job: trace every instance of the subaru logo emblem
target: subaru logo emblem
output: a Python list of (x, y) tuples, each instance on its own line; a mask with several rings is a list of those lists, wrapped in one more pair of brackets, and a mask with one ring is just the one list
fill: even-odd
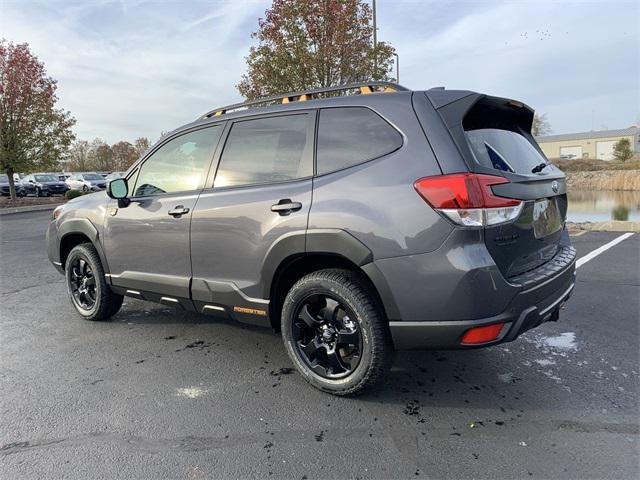
[(551, 185), (551, 187), (554, 193), (558, 193), (559, 189), (559, 183), (557, 181), (553, 181)]

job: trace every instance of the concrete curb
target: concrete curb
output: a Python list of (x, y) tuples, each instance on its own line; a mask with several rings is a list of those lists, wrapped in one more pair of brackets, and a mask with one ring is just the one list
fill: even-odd
[(63, 203), (56, 204), (50, 204), (29, 206), (19, 207), (12, 207), (4, 208), (0, 209), (0, 216), (5, 215), (21, 213), (43, 211), (56, 209), (55, 208), (60, 205), (63, 205)]
[(613, 221), (575, 223), (567, 222), (567, 227), (575, 231), (595, 231), (618, 232), (640, 232), (640, 221), (619, 221), (611, 220)]

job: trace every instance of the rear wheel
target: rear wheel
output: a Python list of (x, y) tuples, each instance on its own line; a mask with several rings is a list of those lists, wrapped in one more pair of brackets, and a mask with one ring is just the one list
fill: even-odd
[(304, 276), (290, 290), (284, 302), (281, 321), (284, 342), (288, 353), (297, 369), (310, 384), (324, 391), (338, 395), (358, 395), (379, 382), (392, 362), (393, 348), (384, 314), (380, 305), (364, 278), (359, 273), (346, 270), (331, 269), (318, 271)]
[(87, 185), (83, 185), (82, 190), (82, 191), (86, 193), (87, 192), (89, 191), (89, 187)]
[(70, 299), (77, 312), (85, 319), (95, 321), (107, 320), (118, 312), (123, 302), (123, 296), (113, 293), (106, 283), (104, 272), (98, 255), (93, 245), (89, 243), (84, 243), (73, 248), (67, 257), (65, 265), (65, 276)]

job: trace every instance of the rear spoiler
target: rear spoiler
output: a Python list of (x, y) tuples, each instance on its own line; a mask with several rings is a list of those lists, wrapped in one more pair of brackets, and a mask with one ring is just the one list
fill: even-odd
[(490, 96), (468, 91), (450, 90), (429, 90), (424, 93), (445, 122), (450, 128), (462, 124), (465, 130), (472, 130), (482, 128), (498, 128), (516, 131), (520, 133), (530, 134), (534, 115), (534, 110), (526, 104), (512, 99)]
[[(465, 136), (465, 131), (483, 128), (498, 128), (516, 132), (524, 136), (540, 153), (544, 155), (531, 133), (534, 115), (534, 110), (524, 103), (511, 99), (491, 96), (470, 91), (433, 89), (425, 91), (425, 95), (445, 125), (468, 169), (472, 171), (476, 170), (478, 166), (474, 160)], [(454, 168), (459, 171), (459, 166)]]

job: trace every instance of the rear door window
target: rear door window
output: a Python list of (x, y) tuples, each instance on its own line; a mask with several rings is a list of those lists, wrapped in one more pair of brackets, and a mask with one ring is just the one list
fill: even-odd
[(484, 129), (470, 130), (465, 132), (467, 139), (476, 160), (481, 166), (507, 172), (523, 174), (531, 174), (534, 167), (546, 162), (546, 158), (536, 149), (526, 137), (514, 131), (499, 129), (488, 128)]
[(311, 176), (313, 172), (312, 155), (314, 114), (302, 113), (291, 115), (275, 116), (235, 122), (232, 126), (224, 147), (214, 182), (214, 188), (280, 182)]
[(372, 110), (362, 107), (339, 107), (322, 109), (320, 113), (318, 132), (317, 163), (317, 173), (320, 175), (352, 166), (389, 154), (402, 146), (402, 137), (399, 132)]

